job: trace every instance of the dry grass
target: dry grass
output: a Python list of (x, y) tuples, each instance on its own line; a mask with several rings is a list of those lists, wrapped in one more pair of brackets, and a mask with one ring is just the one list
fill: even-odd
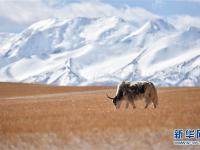
[(96, 87), (90, 86), (75, 87), (73, 86), (53, 86), (42, 85), (34, 84), (24, 84), (16, 83), (18, 84), (12, 83), (10, 83), (0, 82), (0, 98), (7, 97), (22, 96), (47, 94), (60, 93), (69, 92), (78, 91), (82, 91), (91, 90), (89, 91), (96, 90), (106, 89), (110, 89), (113, 87), (109, 87), (94, 86)]
[[(173, 129), (178, 128), (193, 128), (195, 129), (200, 127), (200, 121), (199, 117), (200, 111), (200, 88), (162, 88), (158, 89), (159, 101), (159, 107), (154, 110), (152, 105), (148, 109), (144, 109), (144, 104), (142, 101), (136, 102), (137, 109), (133, 110), (133, 108), (116, 110), (110, 100), (106, 99), (105, 94), (106, 92), (113, 96), (115, 92), (115, 88), (107, 87), (52, 87), (37, 85), (15, 84), (1, 83), (0, 88), (0, 149), (50, 149), (77, 149), (151, 149), (172, 149), (174, 148), (179, 149), (187, 147), (175, 147), (173, 144)], [(63, 93), (64, 92), (70, 92), (68, 93), (53, 95), (52, 93)], [(188, 146), (187, 148), (195, 149), (196, 147)], [(40, 96), (36, 94), (52, 94)], [(35, 95), (33, 98), (26, 95)], [(3, 94), (2, 91), (8, 91)]]

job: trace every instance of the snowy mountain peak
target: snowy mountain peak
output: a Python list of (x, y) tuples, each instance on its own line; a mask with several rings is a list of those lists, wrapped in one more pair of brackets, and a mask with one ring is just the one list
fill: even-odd
[(149, 33), (160, 31), (161, 32), (168, 32), (173, 31), (176, 29), (173, 27), (174, 26), (170, 24), (162, 19), (157, 19), (149, 21), (143, 26), (143, 30), (146, 32), (150, 32)]
[(200, 33), (200, 28), (192, 26), (191, 25), (188, 29), (189, 32), (198, 33)]
[(200, 38), (200, 28), (195, 27), (191, 26), (185, 31), (184, 32), (185, 36), (188, 35), (192, 36), (196, 36), (196, 38)]
[(181, 32), (176, 30), (174, 26), (162, 19), (157, 19), (146, 22), (144, 25), (138, 28), (131, 23), (118, 17), (86, 18), (78, 18), (70, 19), (50, 19), (38, 22), (32, 25), (21, 33), (7, 36), (6, 42), (0, 43), (0, 75), (1, 81), (13, 81), (37, 83), (64, 85), (69, 85), (114, 84), (122, 80), (152, 80), (158, 85), (186, 85), (200, 85), (200, 73), (197, 71), (200, 65), (200, 55), (199, 51), (200, 47), (200, 29), (193, 27)]
[(84, 46), (93, 41), (97, 41), (102, 44), (102, 43), (111, 42), (115, 40), (120, 40), (121, 36), (125, 35), (135, 28), (134, 26), (130, 25), (122, 19), (117, 17), (113, 17), (95, 18), (94, 19), (88, 18), (79, 17), (72, 19), (50, 19), (38, 22), (32, 25), (27, 29), (18, 35), (14, 42), (12, 42), (8, 45), (6, 50), (4, 50), (8, 57), (29, 57), (33, 55), (42, 56), (47, 56), (50, 54), (62, 52), (75, 50), (80, 47)]

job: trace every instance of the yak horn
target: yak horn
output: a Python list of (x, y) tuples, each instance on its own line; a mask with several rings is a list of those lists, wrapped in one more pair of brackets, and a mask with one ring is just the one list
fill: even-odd
[(114, 100), (112, 99), (115, 99), (111, 97), (106, 94), (107, 98)]

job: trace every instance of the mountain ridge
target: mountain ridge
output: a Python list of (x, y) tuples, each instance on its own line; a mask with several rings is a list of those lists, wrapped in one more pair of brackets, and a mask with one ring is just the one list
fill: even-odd
[[(200, 62), (199, 58), (200, 52), (200, 28), (195, 27), (191, 27), (183, 31), (176, 30), (176, 27), (161, 18), (151, 20), (147, 22), (139, 28), (119, 17), (87, 18), (79, 18), (72, 19), (51, 19), (45, 20), (35, 23), (20, 33), (12, 36), (8, 36), (7, 41), (0, 43), (0, 75), (1, 81), (22, 82), (61, 85), (108, 85), (115, 84), (123, 80), (149, 80), (160, 86), (200, 86)], [(184, 72), (188, 68), (190, 69)]]

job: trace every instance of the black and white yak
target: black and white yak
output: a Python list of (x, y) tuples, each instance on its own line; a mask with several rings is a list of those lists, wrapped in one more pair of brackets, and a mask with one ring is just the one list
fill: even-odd
[(152, 82), (144, 81), (128, 82), (122, 81), (124, 82), (119, 83), (117, 89), (116, 95), (113, 98), (107, 95), (108, 98), (113, 100), (113, 104), (115, 105), (117, 109), (120, 108), (120, 107), (122, 100), (126, 100), (127, 101), (126, 106), (127, 109), (129, 105), (129, 103), (132, 104), (133, 108), (136, 108), (134, 101), (143, 98), (145, 101), (145, 108), (147, 108), (150, 103), (153, 103), (154, 108), (156, 108), (158, 104), (158, 100), (157, 91), (153, 83)]

